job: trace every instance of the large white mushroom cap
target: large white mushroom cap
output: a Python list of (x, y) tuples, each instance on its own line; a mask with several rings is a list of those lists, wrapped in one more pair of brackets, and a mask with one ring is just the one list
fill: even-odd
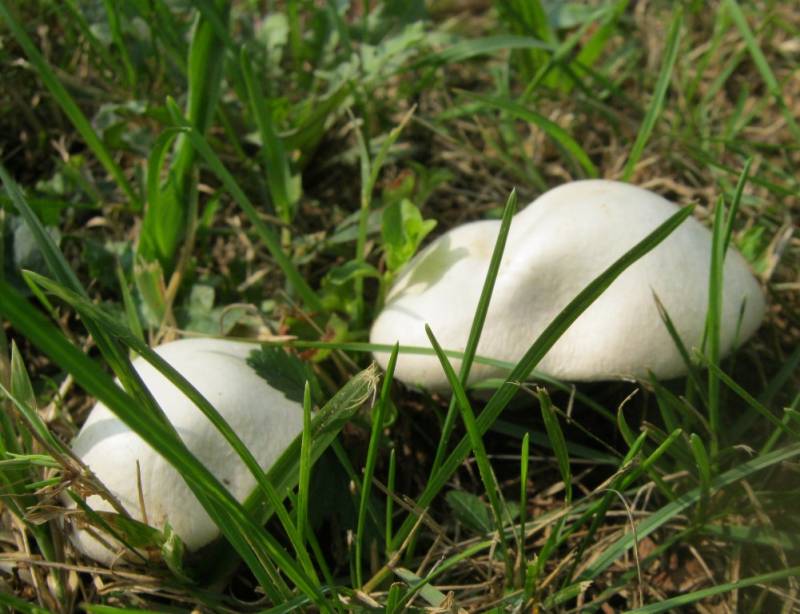
[[(550, 322), (584, 287), (678, 209), (673, 203), (647, 190), (615, 181), (591, 180), (568, 183), (545, 193), (514, 217), (477, 354), (514, 363), (518, 361)], [(686, 347), (698, 347), (702, 339), (707, 309), (711, 252), (711, 232), (691, 217), (657, 247), (631, 266), (576, 320), (536, 368), (540, 371), (563, 380), (582, 381), (645, 377), (649, 370), (661, 379), (685, 374), (685, 365), (658, 312), (653, 292), (660, 298)], [(431, 346), (423, 327), (427, 322), (444, 348), (463, 352), (500, 225), (499, 221), (484, 221), (459, 226), (434, 241), (402, 270), (370, 332), (371, 343)], [(741, 255), (731, 247), (725, 257), (721, 344), (724, 353), (753, 334), (764, 316), (765, 304), (761, 289)], [(435, 356), (400, 354), (394, 375), (402, 381), (435, 390), (447, 388), (447, 379)], [(501, 369), (477, 364), (471, 370), (471, 381), (504, 375)], [(376, 352), (377, 361), (385, 367), (389, 355)], [(740, 309), (746, 306), (739, 326)]]
[[(144, 521), (137, 485), (137, 460), (140, 468), (142, 494), (148, 523), (162, 530), (168, 522), (189, 550), (196, 550), (219, 536), (219, 530), (176, 470), (102, 404), (97, 403), (71, 447), (136, 520)], [(218, 411), (251, 451), (263, 469), (268, 469), (302, 429), (302, 406), (271, 387), (245, 362), (254, 345), (219, 339), (186, 339), (164, 344), (155, 351), (187, 379)], [(242, 501), (255, 489), (255, 479), (235, 452), (200, 410), (155, 368), (141, 357), (133, 361), (133, 366), (188, 448), (229, 490), (236, 499)], [(117, 558), (117, 553), (108, 549), (84, 529), (72, 533), (72, 541), (81, 552), (108, 565)], [(112, 506), (98, 495), (87, 498), (88, 505), (96, 511), (113, 511)]]

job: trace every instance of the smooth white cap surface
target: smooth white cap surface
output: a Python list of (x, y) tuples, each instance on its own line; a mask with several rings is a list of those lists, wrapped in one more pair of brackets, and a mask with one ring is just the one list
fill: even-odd
[[(143, 521), (137, 487), (137, 460), (139, 464), (144, 504), (149, 524), (160, 529), (168, 522), (191, 552), (215, 539), (220, 532), (177, 471), (101, 403), (97, 403), (71, 447), (136, 520)], [(219, 412), (252, 452), (262, 468), (268, 469), (302, 429), (302, 406), (271, 387), (245, 362), (255, 345), (216, 339), (185, 339), (158, 346), (155, 351), (185, 377)], [(142, 358), (137, 358), (132, 364), (189, 449), (229, 490), (240, 502), (255, 489), (255, 479), (234, 451), (200, 410), (155, 368)], [(72, 534), (72, 541), (80, 551), (96, 560), (109, 564), (117, 558), (116, 552), (110, 550), (83, 529)], [(96, 495), (87, 499), (88, 506), (98, 511), (114, 511), (109, 503)]]
[[(627, 184), (602, 179), (572, 182), (546, 192), (514, 217), (477, 354), (516, 363), (551, 321), (592, 280), (678, 210), (674, 204), (652, 192)], [(689, 218), (656, 248), (632, 265), (579, 317), (538, 365), (537, 370), (564, 380), (583, 381), (645, 377), (650, 370), (661, 379), (685, 374), (685, 365), (658, 312), (653, 292), (660, 298), (687, 348), (700, 346), (707, 312), (712, 233), (693, 218)], [(499, 221), (482, 221), (454, 228), (429, 245), (402, 270), (371, 330), (370, 343), (431, 347), (423, 326), (428, 323), (443, 348), (463, 352), (500, 225)], [(738, 251), (730, 247), (725, 258), (721, 347), (724, 353), (753, 334), (764, 316), (765, 304), (761, 288)], [(402, 381), (439, 391), (448, 387), (444, 373), (435, 356), (399, 354), (395, 376)], [(469, 381), (505, 375), (502, 369), (474, 364)], [(375, 353), (376, 360), (385, 367), (389, 354)], [(738, 330), (739, 316), (743, 303), (746, 307)]]

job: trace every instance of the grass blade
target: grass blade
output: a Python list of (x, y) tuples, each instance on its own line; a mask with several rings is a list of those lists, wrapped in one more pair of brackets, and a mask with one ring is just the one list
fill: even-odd
[(386, 510), (384, 539), (385, 537), (385, 549), (387, 553), (392, 552), (393, 534), (394, 502), (394, 497), (396, 482), (396, 468), (397, 464), (396, 457), (396, 451), (393, 447), (390, 452), (388, 473), (387, 482), (387, 487)]
[(729, 12), (740, 32), (753, 61), (770, 93), (774, 98), (795, 140), (800, 142), (800, 128), (793, 113), (786, 104), (782, 94), (781, 88), (770, 67), (769, 62), (763, 53), (738, 3), (734, 0), (724, 0), (724, 6)]
[(537, 395), (543, 420), (548, 437), (557, 460), (563, 483), (564, 481), (566, 505), (570, 505), (572, 501), (572, 477), (568, 452), (565, 438), (559, 424), (549, 396), (545, 389), (538, 389)]
[(690, 446), (694, 455), (700, 486), (700, 494), (698, 512), (698, 517), (702, 519), (708, 506), (711, 476), (712, 474), (709, 458), (702, 440), (696, 433), (692, 433), (689, 438)]
[(58, 79), (44, 57), (6, 5), (6, 0), (0, 0), (0, 16), (26, 54), (29, 60), (50, 92), (93, 153), (116, 183), (128, 200), (133, 209), (141, 210), (141, 202), (119, 166), (84, 114)]
[[(311, 465), (317, 462), (325, 450), (334, 443), (341, 430), (367, 400), (373, 396), (379, 378), (377, 368), (372, 365), (349, 380), (312, 418), (309, 431), (310, 435), (310, 453)], [(292, 442), (275, 462), (267, 473), (267, 477), (281, 500), (299, 483), (302, 441), (302, 434)], [(202, 574), (206, 579), (223, 577), (234, 570), (238, 565), (238, 560), (225, 544), (221, 544), (209, 554), (208, 563)], [(256, 491), (244, 502), (244, 508), (260, 525), (266, 523), (276, 511), (269, 501), (265, 501), (260, 491)]]
[[(721, 489), (752, 474), (800, 455), (800, 444), (794, 444), (746, 462), (712, 479), (708, 489), (713, 492)], [(701, 496), (701, 489), (698, 487), (682, 495), (675, 501), (665, 506), (637, 525), (637, 535), (640, 540), (648, 535), (697, 502)], [(595, 560), (588, 567), (578, 579), (583, 580), (590, 580), (598, 576), (626, 552), (636, 544), (632, 534), (626, 534), (609, 547)]]
[(75, 274), (36, 215), (27, 203), (15, 181), (10, 176), (4, 167), (0, 164), (0, 178), (15, 207), (27, 224), (51, 272), (66, 285), (78, 292), (85, 293)]
[(323, 312), (324, 308), (320, 300), (282, 249), (278, 237), (262, 220), (255, 207), (239, 186), (237, 182), (210, 147), (204, 137), (187, 122), (173, 101), (169, 101), (168, 105), (174, 120), (181, 130), (187, 134), (198, 152), (221, 181), (248, 218), (262, 241), (291, 284), (302, 298), (308, 308), (317, 312)]
[[(300, 458), (300, 464), (298, 482), (297, 507), (297, 531), (301, 541), (305, 539), (308, 523), (308, 510), (309, 488), (312, 461), (311, 460), (311, 412), (312, 408), (311, 389), (308, 381), (306, 380), (303, 397), (303, 429), (301, 435)], [(276, 510), (280, 511), (282, 505), (277, 505)], [(271, 501), (272, 505), (276, 507), (276, 503)]]
[[(474, 360), (489, 307), (492, 294), (502, 259), (510, 226), (517, 207), (518, 200), (516, 190), (512, 190), (504, 208), (500, 227), (482, 289), (471, 326), (460, 367), (459, 378), (462, 385), (466, 386), (470, 370)], [(450, 402), (432, 466), (431, 472), (435, 472), (443, 461), (455, 422), (457, 407), (457, 401), (454, 395)]]
[(627, 614), (653, 614), (684, 607), (706, 598), (747, 587), (771, 583), (800, 576), (800, 566), (798, 566), (749, 577), (733, 582), (722, 583), (708, 588), (681, 595), (632, 610)]
[(102, 0), (107, 14), (109, 27), (113, 43), (117, 50), (121, 59), (125, 74), (126, 86), (130, 89), (135, 89), (136, 85), (137, 75), (132, 63), (123, 37), (119, 13), (117, 3), (112, 0)]
[(503, 529), (504, 509), (501, 492), (483, 444), (482, 435), (478, 430), (475, 416), (464, 389), (448, 359), (444, 354), (430, 327), (426, 323), (425, 330), (449, 381), (453, 394), (456, 398), (467, 433), (472, 452), (478, 466), (480, 476), (494, 516), (495, 525), (497, 530), (508, 573), (506, 577), (511, 577), (513, 567)]
[(682, 9), (678, 7), (675, 11), (667, 36), (661, 67), (652, 99), (642, 124), (640, 128), (628, 159), (622, 173), (622, 181), (629, 181), (642, 154), (645, 146), (650, 137), (663, 109), (665, 96), (669, 85), (679, 48), (681, 27), (683, 19)]
[[(707, 363), (719, 366), (721, 357), (721, 330), (723, 279), (724, 255), (724, 236), (725, 232), (724, 223), (725, 209), (723, 199), (719, 198), (716, 206), (712, 237), (711, 259), (709, 276), (708, 307), (705, 334), (705, 339), (707, 343)], [(712, 459), (716, 457), (719, 448), (720, 426), (720, 385), (716, 370), (708, 369), (708, 419), (711, 437), (710, 447)]]
[[(175, 142), (173, 157), (164, 189), (159, 191), (158, 198), (149, 202), (142, 224), (138, 252), (146, 261), (158, 260), (167, 275), (172, 271), (184, 236), (191, 237), (197, 213), (197, 202), (195, 164), (195, 147), (186, 134), (179, 134)], [(220, 93), (225, 57), (223, 41), (217, 37), (213, 21), (202, 11), (197, 10), (189, 49), (188, 66), (188, 89), (186, 107), (187, 122), (200, 134), (206, 134), (215, 113)], [(219, 20), (227, 24), (230, 5), (226, 0), (215, 0), (214, 5)]]
[(586, 176), (593, 178), (599, 176), (599, 171), (583, 148), (569, 133), (554, 122), (522, 105), (506, 99), (481, 95), (463, 91), (464, 96), (480, 103), (485, 107), (501, 110), (521, 120), (534, 124), (544, 132), (582, 168)]
[(384, 419), (385, 411), (390, 401), (389, 395), (398, 353), (398, 344), (390, 356), (384, 376), (379, 400), (372, 417), (372, 424), (359, 501), (357, 525), (355, 537), (355, 550), (356, 586), (363, 586), (362, 567), (362, 555), (364, 531), (366, 524), (368, 502), (377, 458), (381, 432), (384, 427)]
[(261, 153), (267, 176), (267, 182), (272, 203), (276, 213), (284, 223), (290, 223), (295, 215), (301, 192), (300, 177), (292, 173), (290, 162), (283, 142), (278, 135), (274, 122), (273, 113), (262, 91), (258, 80), (254, 78), (249, 56), (243, 47), (240, 57), (240, 66), (247, 89), (251, 115), (253, 116), (261, 136)]

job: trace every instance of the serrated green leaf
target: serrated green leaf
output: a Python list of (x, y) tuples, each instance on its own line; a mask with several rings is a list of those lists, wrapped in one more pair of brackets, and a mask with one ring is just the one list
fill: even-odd
[(281, 348), (273, 346), (263, 346), (258, 350), (253, 350), (247, 360), (247, 364), (272, 387), (283, 393), (286, 398), (299, 403), (303, 402), (305, 384), (308, 380), (312, 385), (312, 391), (318, 386), (316, 378), (310, 367), (296, 356), (288, 353)]

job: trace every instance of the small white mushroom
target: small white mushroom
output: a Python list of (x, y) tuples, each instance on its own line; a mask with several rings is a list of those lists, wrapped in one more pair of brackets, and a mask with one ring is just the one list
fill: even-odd
[[(98, 402), (72, 444), (73, 450), (135, 519), (162, 530), (168, 522), (188, 549), (194, 551), (216, 538), (219, 530), (176, 470), (102, 404)], [(251, 451), (262, 468), (268, 469), (302, 429), (302, 406), (271, 387), (245, 362), (254, 346), (229, 340), (209, 339), (184, 339), (159, 346), (155, 351), (191, 383), (218, 411)], [(142, 358), (136, 358), (133, 366), (188, 448), (229, 490), (236, 499), (242, 501), (255, 489), (255, 479), (236, 453), (199, 409), (155, 368)], [(109, 549), (84, 529), (72, 533), (72, 541), (80, 551), (98, 561), (109, 564), (117, 559), (117, 551)], [(97, 494), (87, 498), (88, 506), (97, 511), (113, 511), (112, 506)], [(140, 503), (137, 473), (138, 462), (144, 511)]]
[[(556, 315), (589, 283), (678, 209), (674, 204), (648, 190), (606, 179), (571, 182), (546, 192), (514, 217), (477, 354), (516, 363)], [(686, 347), (700, 346), (707, 312), (712, 233), (691, 217), (656, 248), (632, 265), (574, 322), (536, 368), (540, 371), (563, 380), (582, 381), (646, 377), (649, 370), (661, 379), (685, 374), (685, 365), (658, 312), (654, 292), (663, 303)], [(427, 322), (444, 349), (464, 350), (500, 222), (484, 221), (459, 226), (434, 241), (402, 270), (370, 332), (371, 343), (431, 346), (423, 328)], [(725, 257), (721, 349), (724, 353), (753, 334), (764, 316), (765, 304), (761, 289), (741, 255), (731, 247)], [(402, 381), (436, 390), (447, 389), (447, 379), (434, 356), (400, 354), (394, 375)], [(471, 381), (504, 375), (502, 369), (476, 364), (471, 371)], [(376, 352), (377, 361), (384, 367), (389, 355)], [(739, 322), (742, 305), (746, 308)]]

